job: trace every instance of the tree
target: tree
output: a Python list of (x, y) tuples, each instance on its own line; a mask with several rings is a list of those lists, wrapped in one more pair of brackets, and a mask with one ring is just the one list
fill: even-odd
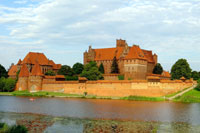
[(50, 70), (49, 70), (44, 74), (50, 76), (55, 76), (56, 75), (54, 71)]
[(180, 59), (172, 66), (171, 73), (172, 79), (180, 79), (181, 77), (185, 77), (186, 79), (190, 79), (191, 77), (191, 70), (190, 66), (187, 61), (186, 59)]
[(104, 74), (104, 67), (102, 62), (99, 67), (99, 71), (103, 74)]
[(160, 63), (157, 63), (153, 70), (153, 74), (162, 74), (163, 70), (163, 69)]
[(101, 73), (98, 69), (96, 62), (93, 62), (93, 61), (89, 63), (84, 66), (84, 69), (80, 75), (81, 77), (85, 77), (89, 80), (98, 80), (103, 79), (103, 77)]
[(6, 69), (0, 64), (0, 78), (3, 77), (7, 78), (8, 77)]
[(195, 80), (196, 80), (200, 79), (200, 75), (199, 72), (195, 71), (192, 71), (192, 76), (191, 77)]
[(72, 69), (75, 75), (76, 74), (78, 75), (81, 74), (84, 68), (83, 64), (79, 63), (77, 63), (73, 65)]
[(117, 62), (116, 55), (113, 59), (112, 65), (111, 68), (111, 73), (119, 73), (119, 70)]
[(63, 65), (59, 71), (58, 72), (59, 75), (72, 76), (73, 76), (73, 72), (71, 67), (67, 65)]

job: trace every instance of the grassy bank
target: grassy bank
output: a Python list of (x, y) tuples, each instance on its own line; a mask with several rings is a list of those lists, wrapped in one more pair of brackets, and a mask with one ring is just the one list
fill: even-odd
[(181, 96), (174, 99), (173, 101), (179, 102), (194, 103), (200, 102), (200, 91), (198, 89), (194, 89), (192, 90), (188, 92), (187, 92)]
[(28, 132), (27, 128), (21, 125), (17, 125), (9, 126), (5, 123), (0, 123), (0, 133), (27, 133)]
[(37, 92), (31, 93), (27, 91), (15, 91), (13, 92), (0, 92), (0, 95), (18, 96), (22, 96), (37, 97), (58, 97), (75, 98), (79, 98), (96, 99), (112, 99), (125, 100), (142, 101), (164, 101), (165, 99), (161, 97), (149, 97), (137, 96), (121, 97), (107, 97), (91, 95), (83, 94), (68, 94), (56, 92)]
[(140, 101), (164, 101), (166, 100), (162, 97), (150, 97), (136, 96), (131, 96), (127, 97), (124, 97), (119, 99), (126, 100)]

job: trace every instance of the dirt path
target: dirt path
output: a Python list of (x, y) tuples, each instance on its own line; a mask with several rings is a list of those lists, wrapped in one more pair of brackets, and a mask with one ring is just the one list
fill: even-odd
[(177, 94), (176, 95), (169, 98), (168, 99), (168, 100), (172, 100), (179, 96), (180, 96), (189, 91), (193, 89), (198, 85), (196, 84), (191, 87)]

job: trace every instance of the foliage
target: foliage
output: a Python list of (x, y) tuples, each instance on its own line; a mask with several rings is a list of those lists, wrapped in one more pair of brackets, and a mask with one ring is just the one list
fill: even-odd
[(185, 77), (186, 79), (190, 79), (191, 77), (191, 69), (186, 59), (180, 59), (172, 66), (171, 73), (172, 79), (180, 79), (181, 77)]
[(84, 68), (83, 72), (79, 75), (82, 77), (85, 77), (89, 80), (98, 80), (103, 79), (103, 77), (101, 73), (98, 69), (96, 62), (91, 61), (91, 62), (85, 65)]
[(56, 75), (54, 71), (50, 70), (49, 70), (44, 74), (50, 76), (55, 76)]
[(65, 76), (65, 80), (70, 81), (74, 81), (78, 80), (78, 76)]
[(192, 76), (191, 77), (195, 80), (196, 80), (200, 79), (200, 75), (199, 72), (195, 71), (192, 71)]
[(9, 126), (8, 125), (4, 123), (0, 123), (0, 133), (27, 133), (28, 131), (26, 127), (21, 125), (17, 125)]
[(124, 80), (124, 76), (123, 75), (119, 75), (118, 78), (118, 80)]
[(16, 73), (16, 81), (18, 81), (19, 77), (20, 70), (19, 69)]
[(104, 74), (104, 67), (102, 62), (99, 67), (99, 71), (103, 74)]
[(27, 133), (28, 132), (27, 128), (21, 125), (15, 125), (11, 126), (8, 130), (8, 133)]
[(120, 99), (125, 100), (141, 101), (164, 101), (164, 98), (160, 97), (151, 97), (137, 96), (130, 96), (128, 97), (124, 97)]
[(111, 73), (119, 73), (119, 70), (117, 61), (116, 56), (113, 58), (113, 60), (111, 68)]
[(0, 79), (0, 92), (9, 92), (14, 91), (15, 86), (16, 82), (15, 80), (8, 78), (7, 79), (3, 77)]
[(0, 78), (3, 77), (7, 78), (8, 77), (7, 72), (5, 68), (6, 67), (3, 67), (0, 63)]
[(67, 65), (63, 65), (59, 71), (58, 72), (59, 75), (72, 76), (73, 76), (73, 71), (71, 67)]
[(163, 70), (163, 68), (160, 63), (157, 63), (153, 70), (153, 74), (162, 74)]
[(72, 69), (75, 75), (76, 74), (78, 75), (81, 74), (84, 68), (84, 65), (80, 63), (77, 63), (73, 65)]

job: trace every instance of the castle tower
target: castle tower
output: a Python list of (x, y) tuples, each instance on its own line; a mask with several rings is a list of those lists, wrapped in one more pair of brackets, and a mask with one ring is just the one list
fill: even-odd
[(125, 47), (127, 45), (126, 40), (119, 39), (119, 41), (117, 38), (116, 43), (116, 47)]
[(30, 74), (29, 78), (28, 82), (29, 81), (28, 85), (30, 86), (28, 87), (30, 92), (36, 92), (42, 90), (42, 85), (43, 75), (41, 69), (41, 68), (38, 62), (36, 62), (36, 63), (33, 67), (31, 75)]
[(23, 64), (20, 71), (19, 75), (18, 84), (17, 90), (21, 91), (29, 89), (28, 88), (28, 82), (29, 72), (27, 67), (26, 64)]

